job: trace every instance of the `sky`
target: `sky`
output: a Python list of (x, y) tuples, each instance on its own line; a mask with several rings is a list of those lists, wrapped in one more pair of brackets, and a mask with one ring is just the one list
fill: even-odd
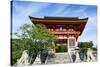
[(96, 45), (97, 47), (97, 6), (93, 5), (84, 5), (74, 4), (70, 4), (54, 3), (39, 2), (23, 1), (15, 1), (17, 0), (13, 1), (11, 7), (12, 5), (12, 33), (17, 32), (18, 29), (21, 25), (25, 23), (32, 24), (31, 19), (30, 21), (29, 16), (40, 18), (43, 18), (45, 16), (52, 16), (67, 17), (75, 17), (84, 18), (88, 17), (89, 18), (84, 30), (82, 34), (78, 39), (78, 42), (83, 41), (83, 42), (86, 41), (93, 41), (95, 47)]

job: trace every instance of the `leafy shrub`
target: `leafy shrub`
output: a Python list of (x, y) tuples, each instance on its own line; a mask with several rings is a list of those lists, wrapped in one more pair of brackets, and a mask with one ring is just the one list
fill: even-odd
[(65, 45), (59, 45), (58, 47), (57, 45), (56, 52), (67, 52), (67, 46)]

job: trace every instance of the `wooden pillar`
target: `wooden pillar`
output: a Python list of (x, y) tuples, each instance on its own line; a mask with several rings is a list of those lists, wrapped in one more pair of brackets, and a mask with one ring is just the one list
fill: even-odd
[(72, 38), (74, 39), (74, 48), (78, 47), (77, 46), (76, 37)]
[(69, 52), (69, 38), (67, 38), (67, 48)]
[(78, 44), (77, 40), (80, 33), (81, 32), (76, 32), (75, 35), (75, 48), (79, 47), (78, 46)]
[(76, 37), (75, 39), (75, 47), (76, 49), (78, 45), (77, 42)]
[(69, 34), (67, 34), (67, 49), (69, 52)]

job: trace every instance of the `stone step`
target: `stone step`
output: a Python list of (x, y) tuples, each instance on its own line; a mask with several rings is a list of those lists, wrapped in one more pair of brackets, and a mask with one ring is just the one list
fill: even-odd
[(63, 53), (57, 53), (55, 54), (55, 58), (48, 59), (46, 64), (53, 64), (66, 63), (70, 63), (71, 61), (69, 56), (67, 52)]

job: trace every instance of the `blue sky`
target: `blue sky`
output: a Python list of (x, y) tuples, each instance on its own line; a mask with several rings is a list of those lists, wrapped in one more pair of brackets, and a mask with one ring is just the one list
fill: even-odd
[(37, 17), (41, 18), (45, 16), (53, 16), (68, 17), (76, 17), (83, 18), (88, 17), (89, 19), (87, 24), (82, 34), (79, 38), (78, 41), (93, 41), (93, 42), (96, 47), (97, 43), (97, 7), (94, 5), (82, 5), (68, 4), (52, 3), (35, 2), (27, 1), (28, 2), (24, 1), (13, 1), (12, 8), (13, 8), (12, 11), (13, 11), (12, 14), (13, 19), (12, 20), (12, 24), (13, 22), (12, 27), (13, 28), (12, 31), (13, 33), (17, 31), (18, 27), (23, 24), (26, 23), (32, 24), (32, 23), (29, 18), (29, 16)]

